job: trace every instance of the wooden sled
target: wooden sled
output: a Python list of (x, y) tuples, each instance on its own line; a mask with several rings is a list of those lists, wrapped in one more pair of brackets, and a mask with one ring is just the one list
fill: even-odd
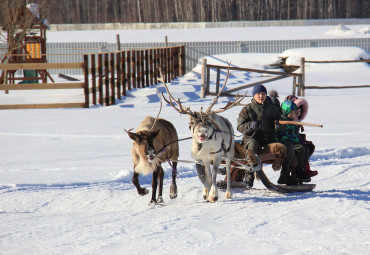
[[(306, 192), (312, 191), (316, 186), (316, 184), (300, 184), (292, 186), (280, 185), (272, 183), (268, 178), (264, 172), (262, 168), (263, 164), (272, 164), (272, 168), (276, 171), (280, 170), (282, 165), (286, 158), (286, 150), (285, 146), (279, 143), (273, 143), (261, 148), (258, 152), (258, 157), (261, 161), (261, 170), (255, 172), (257, 179), (261, 180), (261, 181), (268, 190), (279, 193)], [(232, 161), (231, 166), (231, 187), (248, 188), (244, 183), (243, 180), (246, 170), (240, 167), (240, 163), (244, 165), (247, 165), (244, 148), (240, 143), (236, 141), (234, 148), (234, 157), (238, 162)], [(204, 183), (204, 167), (200, 164), (196, 164), (196, 168), (198, 173), (198, 176), (202, 183)], [(226, 183), (227, 177), (225, 177), (225, 180), (217, 182), (217, 186), (221, 189), (226, 188)], [(226, 171), (219, 170), (221, 173)]]

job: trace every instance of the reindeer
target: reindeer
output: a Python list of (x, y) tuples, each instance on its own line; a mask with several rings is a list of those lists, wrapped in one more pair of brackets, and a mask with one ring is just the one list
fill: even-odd
[[(231, 198), (230, 177), (230, 171), (231, 159), (234, 153), (234, 133), (232, 125), (227, 119), (217, 114), (227, 110), (239, 104), (244, 99), (245, 95), (243, 97), (237, 96), (233, 102), (229, 101), (221, 110), (211, 111), (211, 109), (218, 100), (218, 99), (226, 85), (227, 80), (229, 76), (229, 69), (224, 84), (220, 91), (206, 111), (204, 113), (202, 107), (200, 112), (192, 111), (191, 112), (190, 107), (184, 107), (179, 99), (176, 100), (171, 94), (163, 79), (162, 73), (160, 79), (164, 85), (168, 95), (168, 99), (162, 94), (165, 101), (181, 114), (186, 114), (190, 117), (189, 128), (192, 134), (192, 143), (191, 154), (194, 159), (198, 161), (201, 161), (205, 168), (205, 179), (203, 189), (203, 198), (211, 202), (216, 202), (218, 199), (218, 189), (216, 183), (217, 175), (217, 171), (220, 163), (224, 157), (226, 162), (227, 182), (227, 187), (225, 195), (226, 198)], [(213, 165), (211, 172), (211, 164)]]
[[(135, 133), (125, 130), (133, 141), (133, 146), (131, 152), (134, 164), (134, 172), (132, 182), (135, 186), (137, 188), (138, 194), (144, 196), (150, 192), (145, 188), (141, 188), (138, 179), (140, 173), (146, 175), (152, 172), (152, 197), (149, 205), (164, 202), (162, 196), (163, 183), (164, 173), (161, 164), (166, 161), (172, 161), (172, 182), (170, 188), (170, 198), (174, 200), (177, 196), (176, 174), (177, 163), (176, 161), (179, 155), (178, 138), (177, 132), (174, 126), (169, 121), (158, 118), (159, 113), (156, 118), (149, 116), (145, 117), (137, 129)], [(156, 193), (158, 184), (157, 180), (159, 180), (158, 198), (156, 200)]]

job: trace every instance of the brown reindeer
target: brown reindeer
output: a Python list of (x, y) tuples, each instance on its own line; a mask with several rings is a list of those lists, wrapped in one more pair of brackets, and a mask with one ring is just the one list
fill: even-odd
[(216, 184), (217, 176), (217, 171), (220, 163), (224, 156), (226, 163), (226, 171), (228, 179), (225, 195), (226, 199), (231, 197), (230, 177), (230, 171), (231, 159), (234, 153), (234, 133), (232, 125), (227, 119), (217, 114), (240, 104), (241, 100), (246, 96), (242, 97), (237, 96), (233, 102), (228, 102), (221, 110), (211, 111), (211, 109), (217, 101), (226, 85), (227, 79), (229, 76), (229, 69), (224, 84), (220, 91), (206, 111), (194, 112), (190, 110), (190, 107), (183, 107), (181, 103), (180, 99), (175, 99), (171, 94), (162, 77), (160, 78), (165, 87), (168, 94), (168, 99), (165, 98), (162, 93), (163, 98), (177, 111), (182, 114), (188, 114), (190, 119), (189, 128), (192, 134), (193, 139), (191, 153), (192, 157), (197, 161), (201, 161), (205, 168), (205, 174), (203, 190), (203, 198), (211, 202), (214, 202), (218, 200), (218, 189)]
[[(178, 136), (175, 128), (169, 121), (148, 116), (146, 116), (135, 132), (126, 131), (131, 139), (134, 141), (133, 146), (131, 151), (134, 164), (134, 172), (132, 180), (139, 194), (143, 196), (150, 192), (145, 188), (140, 187), (139, 180), (139, 174), (143, 174), (146, 175), (152, 172), (152, 197), (150, 203), (151, 204), (163, 203), (162, 193), (164, 173), (161, 164), (167, 160), (171, 160), (173, 169), (172, 174), (172, 181), (170, 189), (170, 198), (173, 199), (177, 197), (176, 173), (177, 163), (176, 161), (179, 155), (178, 140)], [(159, 179), (159, 183), (158, 198), (156, 198), (156, 193)]]

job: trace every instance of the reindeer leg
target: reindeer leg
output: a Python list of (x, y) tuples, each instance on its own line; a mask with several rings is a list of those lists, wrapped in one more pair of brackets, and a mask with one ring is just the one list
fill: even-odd
[(139, 178), (138, 180), (139, 174), (135, 172), (134, 173), (134, 174), (132, 178), (132, 182), (135, 186), (137, 189), (139, 195), (143, 196), (149, 193), (149, 191), (145, 188), (141, 188), (139, 182)]
[(227, 182), (227, 186), (225, 194), (225, 198), (231, 198), (232, 193), (231, 192), (231, 160), (227, 158), (225, 159), (226, 165)]
[(161, 203), (165, 202), (163, 200), (162, 194), (163, 188), (163, 184), (164, 174), (163, 169), (160, 165), (159, 167), (159, 174), (158, 178), (159, 182), (159, 187), (158, 194), (157, 203)]
[(172, 164), (173, 169), (172, 174), (172, 182), (170, 188), (170, 198), (173, 199), (177, 198), (178, 193), (177, 192), (176, 178), (177, 162), (172, 162), (173, 166)]
[(214, 162), (212, 169), (212, 185), (209, 193), (208, 200), (208, 201), (212, 202), (216, 202), (218, 199), (218, 189), (216, 184), (217, 178), (217, 174), (220, 162), (221, 162), (221, 158), (217, 159), (215, 159)]
[(203, 196), (204, 200), (207, 200), (209, 195), (209, 193), (211, 186), (212, 180), (211, 175), (210, 162), (202, 162), (204, 163), (205, 173), (205, 179), (203, 189)]
[(156, 196), (158, 184), (158, 179), (160, 170), (158, 168), (153, 172), (152, 181), (152, 197), (150, 202), (149, 205), (153, 204), (157, 204)]

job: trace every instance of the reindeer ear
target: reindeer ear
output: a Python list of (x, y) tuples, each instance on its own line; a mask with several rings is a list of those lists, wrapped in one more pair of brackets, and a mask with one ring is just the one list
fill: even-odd
[(140, 143), (140, 136), (138, 134), (131, 132), (127, 132), (129, 137), (133, 140), (139, 143)]
[(161, 129), (157, 129), (153, 131), (152, 130), (151, 134), (153, 137), (154, 138), (159, 134), (160, 130)]

